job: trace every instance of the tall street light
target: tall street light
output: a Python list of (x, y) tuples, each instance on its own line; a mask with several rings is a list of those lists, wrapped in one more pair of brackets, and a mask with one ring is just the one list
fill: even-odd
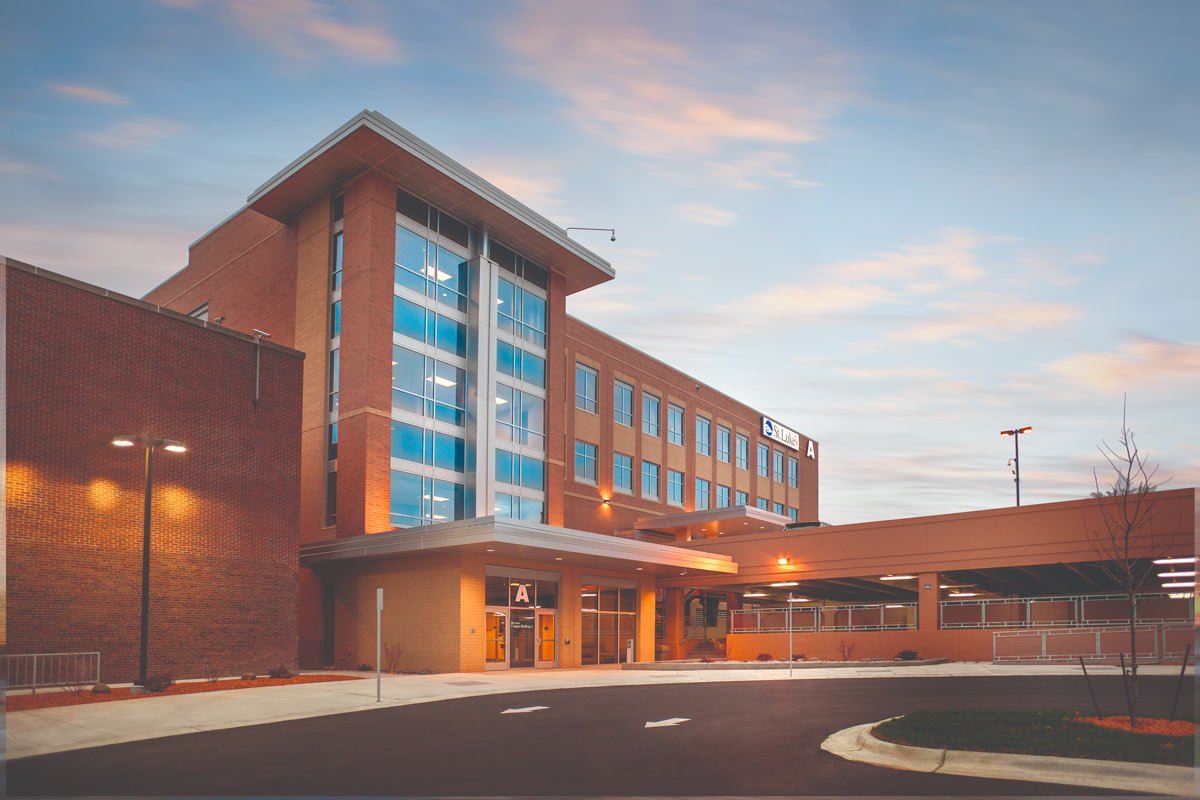
[(178, 441), (146, 435), (144, 436), (117, 436), (112, 441), (113, 446), (126, 448), (141, 444), (145, 446), (143, 537), (142, 579), (141, 586), (141, 618), (138, 686), (144, 686), (147, 679), (148, 647), (150, 562), (153, 455), (155, 451), (160, 448), (172, 453), (185, 453), (187, 449), (185, 445)]
[(1029, 433), (1033, 430), (1031, 426), (1011, 429), (999, 432), (1001, 436), (1009, 436), (1013, 437), (1014, 445), (1014, 457), (1012, 461), (1014, 468), (1016, 495), (1016, 505), (1020, 507), (1020, 483), (1019, 460), (1019, 439), (1020, 435)]

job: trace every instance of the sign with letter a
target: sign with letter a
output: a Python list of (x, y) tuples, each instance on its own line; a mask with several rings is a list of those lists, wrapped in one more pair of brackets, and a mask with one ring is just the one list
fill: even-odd
[(514, 596), (514, 603), (523, 603), (527, 604), (531, 603), (528, 591), (528, 584), (519, 584)]

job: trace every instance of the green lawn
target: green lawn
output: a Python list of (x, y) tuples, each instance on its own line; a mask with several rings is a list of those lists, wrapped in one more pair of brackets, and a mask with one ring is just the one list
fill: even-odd
[(1130, 761), (1193, 766), (1194, 737), (1133, 734), (1078, 722), (1071, 711), (976, 711), (920, 711), (875, 727), (874, 736), (895, 743), (936, 748)]

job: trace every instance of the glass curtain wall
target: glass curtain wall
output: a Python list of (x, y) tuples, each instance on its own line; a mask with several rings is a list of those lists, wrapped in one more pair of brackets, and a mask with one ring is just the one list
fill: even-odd
[(583, 665), (612, 664), (628, 662), (628, 644), (636, 641), (636, 615), (637, 589), (596, 585), (584, 585), (581, 591), (582, 611), (581, 660)]

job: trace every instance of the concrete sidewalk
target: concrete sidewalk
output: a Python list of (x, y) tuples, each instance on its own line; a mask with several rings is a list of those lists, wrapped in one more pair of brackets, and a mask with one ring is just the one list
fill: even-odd
[[(603, 667), (591, 668), (421, 675), (387, 675), (382, 678), (382, 702), (377, 703), (374, 674), (344, 673), (369, 676), (368, 680), (345, 681), (243, 689), (120, 701), (8, 713), (6, 717), (6, 746), (9, 759), (160, 737), (475, 696), (564, 689), (678, 683), (789, 680), (787, 670), (734, 669), (718, 671), (634, 671)], [(863, 678), (969, 677), (1081, 675), (1080, 668), (1063, 665), (996, 665), (988, 663), (949, 663), (925, 666), (838, 668), (796, 670), (793, 680), (829, 680)], [(1178, 667), (1141, 666), (1140, 675), (1178, 675)], [(1091, 675), (1120, 675), (1119, 667), (1088, 667)]]

